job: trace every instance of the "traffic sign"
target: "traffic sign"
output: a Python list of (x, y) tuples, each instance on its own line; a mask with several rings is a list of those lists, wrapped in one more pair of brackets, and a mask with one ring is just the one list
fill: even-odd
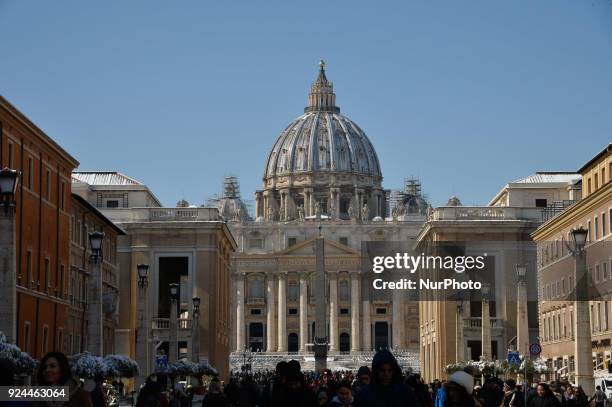
[(521, 361), (520, 358), (519, 352), (511, 351), (509, 351), (508, 354), (508, 363), (512, 365), (513, 364), (520, 364)]
[(530, 345), (529, 349), (531, 354), (535, 356), (541, 355), (540, 354), (542, 350), (541, 347), (539, 343), (534, 343)]

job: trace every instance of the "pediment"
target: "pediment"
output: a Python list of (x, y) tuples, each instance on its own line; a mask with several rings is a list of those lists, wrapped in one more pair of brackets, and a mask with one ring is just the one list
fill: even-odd
[[(317, 238), (313, 238), (302, 242), (301, 242), (284, 250), (279, 253), (282, 256), (313, 256), (315, 253), (315, 242)], [(331, 239), (324, 239), (324, 244), (325, 256), (342, 255), (347, 256), (361, 256), (360, 252), (356, 251), (351, 248)]]

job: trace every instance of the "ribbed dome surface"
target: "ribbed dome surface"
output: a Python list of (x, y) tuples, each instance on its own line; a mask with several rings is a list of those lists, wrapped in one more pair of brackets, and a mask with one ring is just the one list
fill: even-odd
[(382, 178), (379, 161), (373, 146), (365, 134), (353, 121), (338, 113), (327, 110), (316, 110), (305, 113), (289, 124), (276, 141), (268, 157), (264, 178), (293, 173), (322, 171), (343, 172)]

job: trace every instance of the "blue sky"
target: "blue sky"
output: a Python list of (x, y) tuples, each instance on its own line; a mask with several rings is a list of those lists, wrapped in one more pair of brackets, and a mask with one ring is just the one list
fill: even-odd
[(117, 170), (147, 183), (164, 204), (173, 205), (181, 197), (198, 204), (221, 189), (222, 177), (231, 174), (239, 178), (244, 199), (252, 199), (254, 190), (259, 188), (268, 151), (281, 130), (303, 111), (320, 56), (324, 58), (343, 113), (360, 125), (372, 141), (380, 158), (386, 188), (399, 188), (406, 176), (418, 176), (434, 205), (444, 204), (450, 195), (458, 195), (465, 204), (484, 204), (507, 182), (540, 170), (575, 170), (612, 140), (612, 0), (416, 1), (379, 2), (341, 1), (258, 1), (238, 2), (171, 1), (39, 2), (0, 0), (0, 92), (80, 161), (82, 170)]

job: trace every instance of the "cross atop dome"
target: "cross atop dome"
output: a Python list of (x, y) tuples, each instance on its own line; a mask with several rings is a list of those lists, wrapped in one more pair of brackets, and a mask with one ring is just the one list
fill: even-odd
[(309, 105), (304, 110), (305, 112), (318, 111), (334, 112), (337, 113), (341, 110), (335, 105), (335, 94), (333, 91), (333, 83), (326, 78), (325, 71), (325, 61), (320, 58), (319, 65), (320, 68), (318, 77), (312, 85), (309, 95)]

